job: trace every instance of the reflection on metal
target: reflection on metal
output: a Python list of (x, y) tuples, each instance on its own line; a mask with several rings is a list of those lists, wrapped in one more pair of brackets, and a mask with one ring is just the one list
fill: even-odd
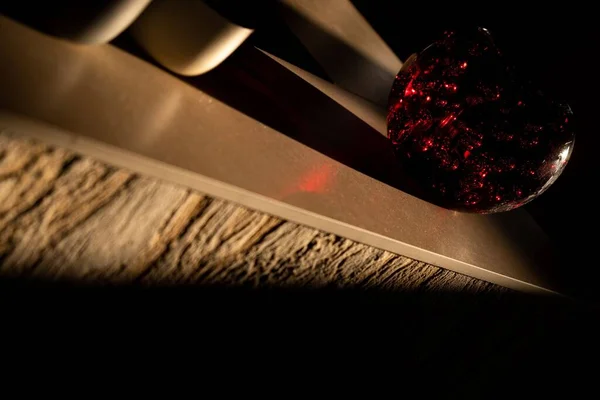
[(268, 56), (310, 84), (348, 110), (358, 117), (384, 136), (387, 136), (386, 108), (370, 102), (360, 97), (346, 91), (337, 86), (332, 84), (301, 69), (273, 55), (263, 51)]
[(188, 76), (198, 75), (206, 72), (214, 68), (229, 56), (253, 31), (235, 24), (224, 18), (201, 1), (175, 0), (155, 0), (152, 4), (136, 22), (132, 27), (132, 33), (142, 46), (159, 62), (169, 69), (177, 73)]
[(337, 84), (345, 89), (380, 105), (386, 106), (390, 89), (397, 73), (403, 64), (349, 0), (284, 0), (282, 10), (287, 23), (295, 34), (332, 79)]
[(89, 24), (86, 29), (81, 31), (77, 37), (71, 38), (83, 43), (94, 44), (107, 43), (113, 39), (127, 28), (144, 10), (152, 0), (121, 0), (108, 3), (106, 8), (93, 19)]
[[(80, 152), (112, 164), (173, 182), (268, 213), (439, 266), (515, 289), (543, 292), (560, 287), (553, 285), (541, 255), (550, 254), (547, 237), (528, 215), (521, 211), (485, 216), (454, 213), (420, 200), (336, 161), (248, 117), (161, 70), (111, 46), (82, 47), (45, 36), (1, 17), (0, 20), (0, 131), (39, 139)], [(341, 119), (339, 123), (340, 135), (351, 129), (356, 119)], [(157, 128), (147, 123), (160, 114)], [(78, 72), (74, 78), (66, 79), (74, 70)], [(67, 82), (67, 88), (61, 88), (61, 82)], [(39, 101), (40, 97), (54, 101)]]
[(20, 1), (7, 1), (0, 3), (0, 12), (25, 23), (43, 32), (77, 42), (87, 44), (103, 44), (109, 42), (131, 25), (151, 2), (153, 0), (115, 0), (93, 1), (53, 0), (44, 1), (22, 0)]

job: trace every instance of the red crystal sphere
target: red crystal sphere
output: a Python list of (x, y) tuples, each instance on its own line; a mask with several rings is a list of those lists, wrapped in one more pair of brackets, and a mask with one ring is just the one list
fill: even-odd
[(518, 207), (532, 200), (546, 190), (562, 172), (571, 154), (574, 142), (571, 111), (568, 105), (555, 102), (547, 97), (509, 65), (487, 30), (482, 29), (466, 34), (447, 33), (443, 39), (433, 44), (407, 62), (397, 76), (390, 93), (388, 116), (388, 133), (398, 157), (408, 174), (416, 180), (430, 200), (446, 208), (467, 212), (488, 213), (507, 211)]

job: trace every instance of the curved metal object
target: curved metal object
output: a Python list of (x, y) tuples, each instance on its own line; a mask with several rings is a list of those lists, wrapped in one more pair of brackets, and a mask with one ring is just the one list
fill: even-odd
[(156, 0), (136, 22), (132, 27), (132, 32), (137, 41), (141, 44), (150, 55), (167, 68), (179, 74), (188, 76), (199, 75), (209, 71), (225, 60), (254, 30), (237, 25), (223, 17), (201, 1), (175, 0)]
[(21, 21), (34, 28), (49, 34), (84, 44), (101, 44), (109, 42), (130, 26), (153, 0), (121, 0), (87, 1), (54, 0), (43, 2), (23, 0), (18, 2), (9, 2), (0, 6), (0, 11), (11, 17)]
[[(560, 276), (551, 274), (552, 251), (546, 235), (525, 212), (519, 211), (487, 216), (456, 213), (432, 205), (343, 164), (237, 111), (163, 71), (112, 46), (82, 47), (45, 36), (4, 18), (0, 18), (0, 128), (1, 132), (32, 137), (75, 150), (112, 164), (164, 179), (274, 215), (481, 279), (519, 290), (549, 293), (560, 289)], [(357, 129), (360, 120), (348, 113), (333, 124), (342, 134)]]
[(319, 63), (336, 84), (345, 89), (370, 101), (385, 107), (391, 87), (396, 75), (402, 66), (402, 62), (376, 32), (349, 0), (283, 0), (282, 5), (282, 13), (288, 25), (309, 52)]

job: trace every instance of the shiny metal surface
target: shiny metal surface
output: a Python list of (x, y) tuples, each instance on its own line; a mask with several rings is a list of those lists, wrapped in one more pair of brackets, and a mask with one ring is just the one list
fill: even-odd
[(319, 63), (336, 84), (349, 91), (382, 106), (387, 106), (387, 101), (391, 87), (396, 75), (402, 66), (402, 62), (387, 45), (349, 0), (283, 0), (282, 5), (282, 13), (290, 28), (310, 53)]
[(45, 33), (83, 44), (103, 44), (109, 42), (129, 27), (153, 0), (113, 0), (91, 1), (53, 0), (45, 1), (21, 0), (19, 1), (7, 1), (0, 3), (0, 13), (20, 21)]
[(387, 110), (386, 108), (375, 104), (342, 89), (336, 85), (332, 84), (297, 67), (273, 55), (263, 51), (269, 57), (311, 85), (362, 120), (382, 135), (387, 137), (387, 124), (386, 120)]
[(122, 0), (108, 3), (105, 9), (100, 13), (88, 24), (86, 28), (81, 30), (79, 34), (70, 39), (89, 44), (95, 44), (106, 43), (113, 39), (127, 28), (144, 10), (149, 5), (152, 0)]
[[(0, 18), (0, 110), (0, 131), (29, 136), (84, 153), (112, 164), (171, 181), (272, 214), (442, 267), (512, 288), (529, 291), (560, 290), (545, 264), (551, 255), (547, 237), (524, 211), (485, 216), (455, 213), (432, 205), (332, 159), (228, 106), (157, 68), (111, 46), (82, 47), (45, 36), (4, 18)], [(341, 119), (338, 123), (340, 135), (355, 128), (356, 119)]]
[(183, 75), (190, 76), (202, 74), (214, 68), (232, 53), (254, 30), (236, 25), (219, 14), (201, 1), (175, 0), (156, 0), (145, 11), (142, 15), (133, 25), (131, 29), (132, 33), (136, 39), (153, 58), (172, 71)]

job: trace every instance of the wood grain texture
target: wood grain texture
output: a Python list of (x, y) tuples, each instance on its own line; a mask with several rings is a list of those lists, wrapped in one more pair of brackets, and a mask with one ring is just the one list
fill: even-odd
[[(138, 347), (153, 358), (162, 344), (169, 354), (179, 354), (214, 368), (209, 359), (227, 360), (227, 370), (239, 361), (251, 362), (243, 372), (260, 371), (264, 379), (263, 360), (273, 354), (275, 361), (265, 363), (288, 373), (285, 365), (298, 368), (297, 360), (312, 360), (304, 373), (322, 369), (322, 377), (349, 367), (354, 375), (370, 382), (396, 382), (398, 376), (422, 389), (433, 384), (446, 390), (462, 386), (470, 393), (485, 393), (479, 389), (500, 373), (511, 370), (516, 378), (531, 381), (531, 371), (540, 371), (544, 385), (560, 358), (568, 360), (579, 354), (589, 354), (598, 336), (590, 313), (549, 299), (533, 297), (235, 205), (172, 184), (136, 175), (66, 151), (26, 140), (0, 136), (0, 301), (5, 331), (22, 338), (34, 335), (26, 344), (45, 343), (49, 345), (81, 339), (77, 352), (109, 343), (113, 346), (124, 346), (123, 355)], [(375, 356), (385, 358), (385, 363), (362, 362)], [(564, 362), (570, 368), (579, 361)], [(364, 378), (375, 372), (376, 379)], [(202, 354), (189, 356), (194, 349)]]
[(172, 284), (201, 284), (240, 287), (301, 288), (371, 288), (390, 290), (442, 290), (475, 293), (502, 293), (506, 289), (443, 269), (254, 211), (167, 183), (147, 178), (35, 142), (2, 135), (0, 141), (0, 273), (4, 277), (34, 277), (44, 279), (119, 284), (134, 283), (143, 285)]

